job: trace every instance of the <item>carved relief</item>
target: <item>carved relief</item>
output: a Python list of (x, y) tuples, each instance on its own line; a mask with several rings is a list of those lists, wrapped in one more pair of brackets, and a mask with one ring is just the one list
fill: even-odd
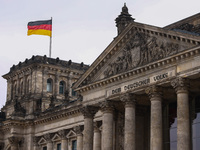
[(83, 114), (85, 118), (93, 118), (96, 113), (98, 110), (98, 108), (94, 106), (85, 106), (81, 108), (80, 109), (81, 113)]
[(132, 106), (135, 104), (136, 100), (134, 94), (128, 93), (124, 93), (126, 94), (122, 94), (120, 97), (120, 99), (125, 105), (125, 107)]
[(83, 127), (84, 126), (77, 126), (73, 127), (73, 129), (76, 133), (78, 135), (82, 135)]
[(171, 81), (171, 84), (174, 89), (175, 87), (176, 92), (180, 91), (181, 90), (187, 92), (189, 83), (187, 79), (181, 77), (177, 77), (177, 78)]
[(152, 86), (145, 89), (146, 94), (148, 95), (150, 99), (157, 97), (161, 97), (162, 93), (162, 88), (155, 85)]
[(108, 100), (106, 100), (100, 103), (101, 111), (106, 112), (113, 112), (114, 109), (113, 102)]
[(200, 24), (195, 25), (187, 23), (183, 24), (182, 24), (172, 29), (174, 30), (178, 29), (187, 31), (195, 33), (200, 34)]
[(158, 60), (177, 53), (179, 48), (179, 44), (170, 43), (159, 40), (155, 37), (151, 37), (147, 34), (138, 32), (136, 31), (133, 36), (130, 40), (122, 50), (121, 55), (117, 57), (115, 61), (109, 64), (107, 69), (104, 73), (105, 77), (111, 76), (127, 70), (129, 70), (142, 65)]

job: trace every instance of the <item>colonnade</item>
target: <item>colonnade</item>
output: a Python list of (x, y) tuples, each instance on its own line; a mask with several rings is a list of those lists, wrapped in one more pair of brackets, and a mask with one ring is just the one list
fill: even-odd
[[(171, 81), (171, 86), (175, 89), (177, 96), (177, 150), (190, 150), (190, 130), (189, 107), (189, 102), (188, 95), (187, 80), (179, 77)], [(163, 126), (162, 121), (163, 123), (162, 108), (162, 88), (154, 85), (145, 89), (145, 93), (149, 96), (150, 104), (151, 102), (150, 127), (150, 150), (163, 150)], [(136, 117), (136, 104), (135, 106), (136, 100), (134, 94), (126, 93), (121, 96), (120, 99), (124, 103), (125, 111), (125, 115), (124, 138), (124, 150), (136, 150), (136, 125), (135, 121)], [(113, 150), (113, 113), (114, 107), (113, 109), (112, 101), (107, 100), (102, 102), (100, 106), (103, 113), (102, 122), (102, 150)], [(87, 112), (92, 112), (89, 116), (85, 116), (84, 123), (83, 150), (100, 150), (99, 146), (96, 146), (100, 139), (99, 137), (97, 138), (97, 132), (93, 133), (93, 118), (96, 112), (92, 111)], [(94, 142), (96, 147), (93, 147), (93, 139), (93, 135), (96, 135), (94, 138), (95, 140)], [(93, 106), (88, 106), (84, 109), (88, 109), (89, 107), (93, 108)]]
[[(82, 135), (82, 131), (78, 126), (73, 129), (76, 133), (77, 145), (78, 150), (114, 150), (114, 141), (113, 137), (114, 131), (113, 125), (114, 121), (114, 101), (106, 100), (100, 103), (100, 109), (102, 112), (102, 129), (101, 133), (99, 129), (94, 123), (94, 117), (97, 111), (99, 111), (99, 107), (93, 106), (83, 106), (80, 110), (84, 117), (84, 129)], [(177, 98), (177, 150), (190, 150), (191, 144), (190, 120), (189, 115), (188, 80), (179, 77), (171, 81), (172, 86), (176, 92)], [(163, 131), (162, 100), (162, 88), (158, 86), (154, 85), (145, 89), (145, 93), (148, 95), (150, 102), (151, 106), (150, 115), (150, 150), (163, 150)], [(120, 99), (124, 104), (125, 113), (124, 114), (125, 118), (124, 123), (124, 150), (136, 150), (136, 104), (137, 100), (134, 93), (125, 93), (120, 96)], [(66, 133), (59, 133), (61, 140), (61, 149), (64, 150), (67, 144)], [(19, 139), (13, 137), (9, 139), (11, 150), (17, 150), (17, 144)], [(47, 142), (47, 150), (52, 150), (53, 146), (50, 138), (50, 134), (46, 134), (45, 138)], [(37, 145), (35, 145), (33, 150), (37, 150)]]

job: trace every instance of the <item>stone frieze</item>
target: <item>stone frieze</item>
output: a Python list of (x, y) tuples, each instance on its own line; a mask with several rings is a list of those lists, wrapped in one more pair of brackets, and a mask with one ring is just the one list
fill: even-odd
[(179, 48), (179, 44), (170, 42), (164, 41), (161, 40), (156, 37), (149, 36), (148, 34), (135, 31), (135, 32), (130, 40), (122, 50), (122, 52), (114, 61), (109, 64), (107, 69), (104, 72), (105, 77), (107, 77), (126, 71), (146, 64), (178, 53)]

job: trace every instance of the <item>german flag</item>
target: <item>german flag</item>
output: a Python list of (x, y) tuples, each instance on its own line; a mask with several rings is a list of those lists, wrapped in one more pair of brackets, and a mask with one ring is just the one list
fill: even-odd
[(45, 20), (41, 21), (37, 21), (29, 22), (28, 25), (28, 30), (27, 34), (28, 36), (34, 34), (39, 35), (43, 35), (50, 36), (51, 38), (52, 34), (52, 20)]

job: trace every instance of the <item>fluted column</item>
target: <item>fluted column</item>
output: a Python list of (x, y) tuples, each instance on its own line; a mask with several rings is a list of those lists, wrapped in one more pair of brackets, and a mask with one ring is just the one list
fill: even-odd
[(97, 122), (95, 122), (94, 125), (94, 143), (93, 150), (101, 150), (101, 131), (100, 130)]
[(179, 77), (170, 82), (172, 86), (175, 90), (177, 94), (177, 150), (190, 150), (190, 144), (191, 139), (190, 130), (190, 125), (189, 110), (189, 106), (188, 89), (188, 80), (187, 80), (183, 78)]
[(161, 91), (159, 87), (153, 86), (148, 88), (147, 88), (145, 92), (148, 94), (151, 102), (151, 122), (150, 133), (150, 150), (162, 150), (163, 145), (162, 126), (162, 104)]
[(45, 134), (44, 137), (46, 139), (47, 143), (47, 150), (53, 150), (53, 144), (51, 140), (51, 134), (49, 133), (47, 134)]
[(100, 104), (101, 110), (103, 113), (103, 123), (102, 127), (103, 125), (102, 134), (102, 143), (103, 141), (102, 147), (103, 145), (102, 149), (105, 150), (113, 150), (113, 112), (114, 108), (112, 104), (112, 102), (105, 100), (107, 101), (105, 101)]
[(136, 133), (135, 129), (136, 131), (135, 112), (135, 97), (134, 99), (133, 94), (125, 93), (127, 94), (123, 94), (120, 98), (123, 103), (124, 101), (125, 107), (125, 119), (124, 136), (124, 149), (127, 150), (135, 150), (136, 148), (136, 140), (135, 142), (136, 137)]
[(61, 150), (68, 150), (68, 146), (67, 143), (68, 145), (66, 135), (66, 130), (61, 130), (59, 131), (58, 132), (58, 133), (61, 138)]
[(94, 131), (93, 126), (93, 120), (95, 113), (99, 110), (95, 107), (91, 106), (86, 106), (80, 109), (80, 110), (84, 116), (84, 125), (83, 140), (83, 150), (92, 150), (93, 148), (93, 129)]
[(83, 150), (83, 137), (82, 130), (82, 126), (78, 126), (74, 127), (74, 129), (75, 133), (76, 131), (77, 137), (77, 150)]

